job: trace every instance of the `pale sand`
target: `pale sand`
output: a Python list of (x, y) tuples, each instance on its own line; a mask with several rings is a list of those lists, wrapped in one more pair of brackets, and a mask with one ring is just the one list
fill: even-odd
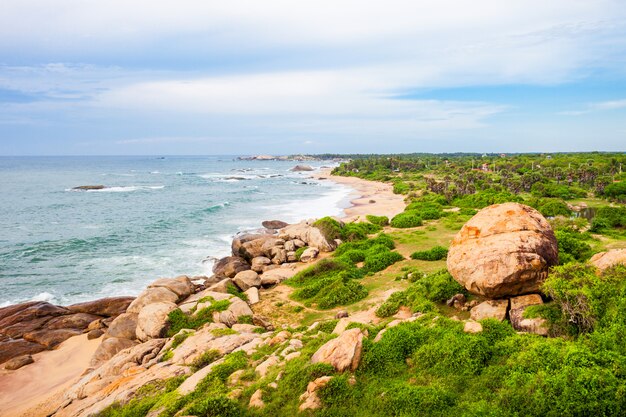
[(392, 185), (374, 181), (370, 181), (354, 177), (333, 176), (330, 169), (323, 169), (313, 177), (317, 179), (324, 179), (348, 186), (354, 189), (354, 198), (351, 199), (352, 206), (345, 209), (345, 216), (344, 220), (352, 221), (358, 218), (364, 219), (367, 214), (377, 215), (379, 216), (383, 215), (391, 218), (404, 211), (405, 204), (403, 195), (394, 194)]
[(45, 416), (56, 409), (55, 405), (60, 404), (64, 390), (70, 387), (73, 382), (86, 370), (93, 354), (102, 339), (87, 340), (87, 334), (78, 336), (71, 337), (54, 350), (46, 351), (33, 355), (34, 363), (23, 367), (14, 371), (0, 370), (0, 416), (7, 417), (14, 417), (23, 416), (34, 417)]

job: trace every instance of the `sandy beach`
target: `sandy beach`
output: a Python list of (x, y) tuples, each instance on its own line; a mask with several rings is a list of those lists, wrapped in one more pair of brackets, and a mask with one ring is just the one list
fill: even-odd
[(344, 210), (345, 214), (344, 220), (351, 221), (363, 218), (368, 214), (376, 215), (380, 216), (384, 215), (390, 218), (402, 212), (406, 206), (403, 195), (394, 194), (392, 185), (374, 181), (370, 181), (354, 177), (344, 177), (331, 175), (331, 169), (323, 169), (313, 177), (319, 180), (328, 180), (348, 186), (354, 189), (353, 195), (350, 200), (352, 205)]

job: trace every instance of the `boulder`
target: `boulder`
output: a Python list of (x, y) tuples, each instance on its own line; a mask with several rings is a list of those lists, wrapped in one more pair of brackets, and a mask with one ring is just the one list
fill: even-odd
[(284, 249), (276, 247), (274, 247), (270, 252), (271, 259), (273, 264), (278, 265), (282, 264), (286, 262), (287, 262), (287, 251)]
[(468, 320), (470, 321), (465, 322), (463, 331), (466, 333), (470, 333), (474, 334), (475, 333), (479, 333), (483, 331), (483, 327), (482, 327), (481, 323), (477, 322), (473, 320)]
[(24, 334), (27, 333), (43, 329), (48, 322), (54, 318), (50, 316), (42, 316), (44, 317), (25, 318), (24, 321), (16, 323), (4, 328), (0, 328), (0, 334), (16, 339), (23, 337)]
[(337, 246), (336, 242), (327, 240), (319, 229), (313, 226), (314, 221), (310, 220), (287, 226), (280, 231), (280, 237), (284, 237), (288, 240), (293, 240), (297, 247), (299, 241), (303, 242), (310, 247), (314, 247), (323, 252), (329, 252), (334, 250)]
[(312, 171), (315, 169), (308, 165), (296, 165), (296, 166), (290, 169), (290, 171), (297, 172), (307, 172)]
[(232, 278), (239, 272), (249, 270), (250, 266), (243, 257), (235, 256), (231, 256), (223, 258), (216, 262), (213, 268), (213, 273), (218, 276)]
[(252, 316), (253, 312), (252, 311), (246, 302), (236, 297), (231, 300), (231, 303), (227, 309), (227, 310), (220, 312), (213, 312), (213, 318), (214, 322), (218, 323), (222, 323), (230, 327), (238, 322), (239, 318), (242, 316)]
[(100, 337), (104, 334), (104, 331), (101, 329), (91, 329), (87, 334), (87, 339), (89, 340), (96, 339)]
[(356, 371), (361, 357), (363, 336), (361, 329), (355, 328), (344, 332), (338, 337), (329, 341), (319, 348), (311, 358), (311, 363), (327, 363), (333, 366), (337, 371), (342, 372), (348, 369), (352, 371)]
[(253, 305), (259, 302), (260, 300), (258, 289), (256, 287), (252, 287), (250, 288), (244, 292), (246, 295), (248, 299), (248, 304)]
[(268, 258), (264, 256), (259, 256), (254, 258), (253, 258), (251, 262), (251, 269), (256, 272), (259, 273), (263, 272), (265, 266), (270, 265), (272, 261)]
[(23, 339), (9, 339), (9, 340), (0, 342), (0, 363), (4, 363), (10, 359), (24, 355), (30, 354), (34, 354), (45, 350), (45, 347), (37, 343), (30, 342)]
[(542, 318), (524, 318), (524, 312), (528, 306), (544, 304), (540, 294), (531, 294), (529, 295), (515, 297), (510, 299), (511, 304), (509, 314), (510, 321), (514, 329), (519, 331), (538, 334), (544, 336), (548, 336), (548, 326), (546, 320)]
[(212, 292), (225, 293), (229, 292), (228, 291), (228, 286), (234, 285), (232, 280), (229, 278), (225, 278), (219, 282), (210, 286), (208, 290)]
[(128, 313), (139, 313), (146, 305), (157, 302), (166, 302), (177, 303), (179, 300), (179, 295), (164, 287), (152, 287), (154, 288), (149, 288), (142, 292), (128, 307), (126, 311)]
[(165, 288), (179, 296), (179, 300), (183, 299), (194, 293), (195, 289), (195, 286), (187, 276), (180, 276), (175, 278), (162, 278), (155, 281), (148, 286), (148, 288), (156, 288), (161, 287)]
[(245, 291), (252, 287), (259, 287), (261, 284), (261, 279), (257, 272), (250, 270), (240, 272), (233, 278), (233, 282), (243, 291)]
[(113, 320), (108, 329), (106, 335), (113, 338), (120, 338), (132, 340), (136, 339), (136, 332), (138, 316), (138, 313), (123, 313)]
[(329, 376), (322, 376), (310, 382), (307, 386), (306, 392), (301, 395), (299, 399), (303, 402), (299, 407), (300, 412), (308, 409), (313, 410), (321, 408), (322, 404), (321, 400), (317, 394), (318, 390), (325, 387), (330, 381), (333, 378)]
[(289, 252), (293, 252), (296, 250), (296, 246), (295, 245), (294, 240), (289, 240), (285, 242), (284, 247), (285, 251)]
[(136, 297), (108, 297), (92, 301), (71, 305), (66, 308), (75, 313), (84, 313), (109, 317), (115, 317), (125, 312), (128, 307), (135, 298)]
[(491, 318), (501, 321), (505, 320), (509, 303), (509, 300), (505, 299), (503, 300), (488, 300), (481, 303), (475, 307), (471, 309), (470, 314), (471, 319), (476, 321)]
[(289, 225), (289, 224), (283, 221), (277, 220), (267, 220), (269, 221), (264, 221), (262, 222), (262, 226), (267, 229), (274, 230), (281, 229)]
[(547, 275), (549, 267), (558, 263), (558, 251), (556, 238), (549, 224), (543, 216), (533, 208), (517, 203), (505, 203), (490, 206), (482, 210), (466, 223), (454, 238), (450, 246), (447, 261), (448, 269), (454, 278), (470, 292), (491, 298), (498, 298), (536, 292)]
[(137, 336), (139, 340), (144, 341), (163, 337), (168, 327), (168, 314), (177, 308), (176, 304), (168, 302), (158, 302), (147, 305), (143, 308), (139, 314), (137, 320)]
[(617, 264), (626, 265), (626, 249), (614, 249), (606, 252), (601, 252), (596, 254), (592, 256), (589, 262), (601, 271), (603, 271), (608, 268)]
[(91, 360), (90, 364), (92, 367), (96, 367), (109, 360), (119, 352), (125, 349), (136, 345), (138, 343), (129, 339), (112, 337), (103, 340), (98, 347)]
[(318, 256), (319, 252), (318, 248), (312, 247), (308, 247), (310, 248), (305, 249), (301, 255), (300, 260), (301, 262), (305, 262), (305, 263), (313, 261)]
[(59, 329), (53, 330), (43, 329), (34, 332), (26, 333), (23, 336), (24, 340), (42, 345), (43, 346), (48, 349), (52, 349), (70, 337), (76, 336), (82, 334), (82, 331), (71, 329)]
[(264, 408), (265, 404), (262, 398), (263, 394), (262, 390), (261, 389), (257, 389), (252, 395), (249, 401), (249, 407), (260, 408)]
[(238, 238), (234, 239), (232, 245), (231, 245), (234, 256), (238, 256), (243, 258), (247, 261), (251, 261), (253, 258), (266, 255), (268, 251), (274, 244), (276, 240), (276, 237), (266, 234), (256, 234), (252, 235), (245, 235)]
[(73, 329), (82, 330), (86, 329), (91, 323), (102, 318), (102, 317), (87, 313), (77, 313), (56, 317), (52, 319), (46, 323), (45, 327), (50, 330), (68, 328)]
[(26, 322), (45, 317), (54, 317), (71, 313), (68, 309), (50, 304), (46, 302), (36, 302), (34, 303), (26, 303), (7, 307), (0, 310), (0, 333), (5, 333), (4, 329), (17, 324)]
[(34, 360), (31, 355), (23, 355), (13, 358), (6, 362), (4, 366), (6, 370), (15, 370), (29, 364), (34, 363)]

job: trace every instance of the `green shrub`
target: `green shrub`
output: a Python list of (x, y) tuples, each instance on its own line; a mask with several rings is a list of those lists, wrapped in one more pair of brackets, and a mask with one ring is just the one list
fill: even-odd
[(390, 223), (392, 227), (397, 228), (408, 228), (422, 226), (423, 224), (422, 218), (415, 212), (408, 212), (404, 212), (399, 214), (393, 217)]
[(366, 215), (366, 219), (371, 223), (382, 227), (387, 226), (389, 223), (389, 218), (386, 216), (384, 216)]
[(248, 299), (247, 295), (236, 286), (233, 284), (228, 284), (227, 287), (227, 293), (228, 293), (237, 297), (247, 302), (249, 300)]
[(331, 320), (329, 320), (321, 322), (317, 328), (317, 331), (320, 331), (326, 333), (332, 333), (332, 332), (336, 326), (339, 320), (335, 319)]
[(323, 217), (314, 222), (313, 225), (314, 227), (318, 228), (327, 241), (331, 242), (335, 239), (340, 239), (342, 234), (342, 226), (338, 221), (331, 217)]
[(193, 415), (199, 417), (239, 417), (245, 415), (237, 402), (229, 398), (225, 395), (219, 395), (217, 396), (211, 396), (204, 398), (196, 403), (188, 409), (186, 414)]
[[(197, 329), (205, 324), (213, 321), (213, 312), (226, 310), (230, 306), (230, 302), (227, 300), (213, 301), (210, 306), (196, 312), (192, 315), (187, 315), (179, 309), (174, 310), (168, 314), (168, 327), (167, 336), (171, 337), (178, 333), (181, 329)], [(210, 301), (207, 296), (204, 301)]]
[(212, 349), (207, 351), (206, 351), (199, 356), (192, 362), (190, 366), (195, 373), (200, 369), (212, 363), (216, 360), (220, 358), (221, 354), (218, 350)]
[(411, 254), (411, 258), (416, 260), (435, 261), (447, 258), (448, 250), (445, 248), (440, 246), (436, 246), (428, 250), (422, 251), (417, 251)]
[(559, 263), (562, 264), (579, 261), (585, 261), (591, 257), (593, 251), (590, 245), (584, 242), (592, 238), (589, 234), (581, 233), (571, 229), (560, 229), (555, 231), (555, 235), (557, 239), (559, 252)]
[(598, 209), (594, 218), (592, 221), (591, 231), (596, 232), (600, 232), (606, 229), (617, 228), (626, 228), (626, 207), (612, 207), (606, 206)]
[(381, 271), (385, 269), (389, 266), (399, 261), (404, 259), (402, 255), (396, 252), (392, 252), (388, 250), (385, 251), (367, 255), (364, 262), (363, 269), (369, 272), (376, 272)]
[(393, 186), (393, 193), (396, 194), (406, 194), (408, 193), (410, 189), (409, 185), (401, 181), (397, 181)]

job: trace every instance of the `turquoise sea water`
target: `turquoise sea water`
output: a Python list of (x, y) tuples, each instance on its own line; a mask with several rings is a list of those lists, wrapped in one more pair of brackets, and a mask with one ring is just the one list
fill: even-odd
[[(259, 228), (262, 220), (278, 219), (290, 222), (326, 215), (339, 215), (348, 204), (349, 188), (330, 182), (310, 179), (311, 172), (299, 173), (289, 171), (297, 163), (285, 161), (240, 161), (231, 156), (189, 157), (134, 157), (0, 157), (0, 306), (35, 299), (65, 304), (114, 295), (135, 295), (155, 278), (179, 275), (210, 275), (214, 258), (229, 255), (232, 237), (239, 232)], [(101, 184), (111, 188), (97, 191), (71, 191), (74, 186)], [(317, 162), (309, 164), (317, 168), (328, 163)]]

